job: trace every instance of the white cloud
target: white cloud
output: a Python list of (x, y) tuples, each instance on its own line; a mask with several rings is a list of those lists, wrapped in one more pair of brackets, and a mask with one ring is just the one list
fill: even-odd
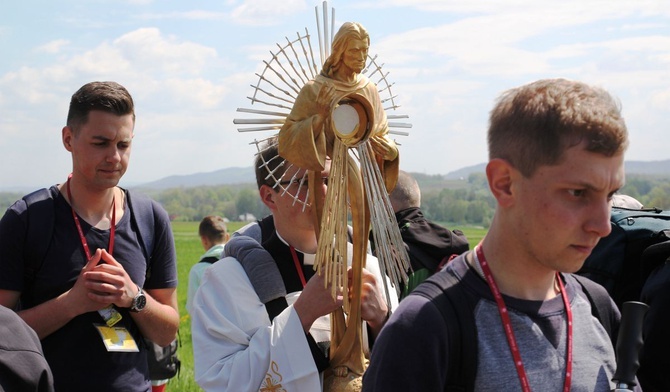
[(666, 29), (667, 25), (660, 23), (637, 23), (635, 24), (624, 24), (620, 27), (622, 31), (636, 31), (647, 30)]
[(142, 28), (125, 34), (113, 42), (114, 50), (118, 51), (121, 56), (135, 67), (139, 67), (138, 71), (158, 76), (168, 74), (199, 75), (209, 61), (213, 61), (216, 57), (216, 50), (191, 42), (185, 42), (173, 36), (163, 36), (158, 28)]
[(240, 24), (261, 26), (266, 25), (276, 25), (282, 23), (282, 19), (300, 12), (304, 12), (308, 9), (305, 0), (244, 0), (242, 3), (234, 8), (231, 13), (231, 19)]
[(558, 12), (567, 12), (576, 16), (592, 15), (598, 18), (629, 15), (635, 13), (645, 16), (654, 15), (670, 15), (670, 9), (662, 1), (652, 0), (625, 1), (607, 0), (549, 0), (545, 1), (511, 0), (502, 1), (494, 0), (463, 1), (458, 0), (382, 0), (375, 2), (367, 2), (382, 7), (405, 7), (432, 12), (441, 12), (462, 17), (468, 14), (482, 14), (499, 15), (504, 13), (551, 14)]
[(61, 39), (51, 41), (43, 45), (36, 48), (35, 51), (38, 52), (42, 52), (50, 54), (55, 54), (60, 52), (62, 48), (70, 43), (70, 40)]
[(202, 10), (191, 10), (189, 11), (162, 13), (141, 13), (135, 16), (137, 19), (146, 20), (160, 20), (164, 19), (169, 20), (225, 20), (229, 19), (228, 13), (221, 12)]

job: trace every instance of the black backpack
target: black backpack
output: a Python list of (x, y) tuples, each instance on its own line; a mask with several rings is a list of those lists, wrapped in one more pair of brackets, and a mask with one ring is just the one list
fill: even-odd
[[(23, 201), (26, 203), (27, 229), (25, 243), (31, 246), (24, 246), (24, 292), (29, 292), (46, 256), (52, 236), (55, 223), (55, 212), (54, 201), (59, 192), (56, 186), (35, 191), (23, 197)], [(127, 204), (131, 212), (131, 224), (138, 234), (138, 239), (147, 263), (146, 277), (151, 276), (151, 264), (154, 247), (154, 235), (155, 219), (154, 208), (157, 208), (157, 203), (141, 193), (132, 193), (126, 189)], [(180, 345), (178, 337), (171, 344), (165, 347), (161, 347), (148, 339), (144, 338), (144, 342), (147, 348), (147, 355), (151, 380), (159, 380), (171, 378), (179, 373), (181, 362), (178, 357), (177, 352)]]
[(620, 309), (623, 303), (629, 301), (639, 301), (642, 289), (649, 275), (665, 258), (659, 258), (647, 251), (657, 249), (654, 245), (670, 240), (670, 212), (655, 208), (632, 209), (617, 207), (613, 207), (610, 218), (612, 230), (608, 236), (601, 239), (578, 273), (604, 286)]
[(670, 379), (667, 372), (670, 367), (670, 357), (668, 357), (667, 350), (670, 345), (670, 335), (667, 328), (670, 324), (670, 266), (670, 241), (665, 241), (646, 248), (642, 256), (643, 264), (643, 270), (652, 270), (649, 274), (642, 289), (640, 301), (649, 305), (649, 309), (646, 314), (643, 326), (643, 334), (644, 344), (642, 348), (639, 362), (640, 366), (637, 375), (640, 385), (644, 391), (670, 391)]
[[(470, 296), (466, 295), (464, 288), (453, 275), (444, 272), (435, 274), (416, 288), (410, 295), (419, 295), (432, 300), (441, 313), (448, 327), (448, 377), (445, 384), (445, 391), (462, 392), (473, 391), (477, 368), (477, 348), (478, 344), (474, 313), (475, 304)], [(592, 315), (599, 320), (610, 337), (615, 348), (618, 332), (618, 327), (609, 296), (603, 288), (588, 279), (579, 276), (573, 275), (583, 288), (585, 293), (591, 304)]]

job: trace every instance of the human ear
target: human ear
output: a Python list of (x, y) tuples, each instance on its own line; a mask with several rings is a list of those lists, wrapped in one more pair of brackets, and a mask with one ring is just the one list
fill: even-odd
[(270, 186), (264, 184), (260, 187), (259, 192), (262, 201), (272, 212), (276, 211), (277, 207), (275, 199), (278, 195)]
[(71, 143), (73, 136), (72, 130), (69, 126), (65, 126), (62, 130), (62, 140), (63, 144), (67, 151), (72, 151)]
[(507, 160), (497, 158), (491, 160), (486, 167), (486, 174), (490, 190), (500, 206), (504, 207), (512, 205), (514, 201), (515, 194), (513, 190), (513, 184), (520, 174)]

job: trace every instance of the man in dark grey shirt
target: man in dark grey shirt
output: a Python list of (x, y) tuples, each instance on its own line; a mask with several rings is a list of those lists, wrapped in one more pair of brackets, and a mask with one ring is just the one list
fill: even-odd
[[(616, 101), (604, 90), (574, 81), (553, 79), (539, 81), (510, 90), (502, 95), (491, 113), (488, 135), (489, 159), (486, 170), (489, 187), (497, 202), (494, 218), (486, 236), (473, 250), (458, 257), (422, 284), (404, 300), (383, 329), (374, 345), (370, 363), (363, 380), (363, 391), (442, 391), (448, 389), (450, 363), (449, 345), (463, 343), (450, 341), (448, 331), (463, 322), (456, 317), (447, 318), (442, 315), (440, 306), (458, 307), (452, 303), (437, 303), (434, 298), (416, 293), (439, 279), (447, 277), (462, 294), (460, 300), (470, 304), (476, 333), (472, 341), (464, 340), (462, 352), (476, 352), (476, 369), (463, 369), (475, 379), (465, 383), (477, 391), (586, 391), (609, 392), (614, 386), (611, 381), (616, 368), (614, 348), (604, 327), (592, 314), (591, 305), (572, 273), (578, 270), (599, 240), (611, 231), (609, 216), (612, 195), (624, 184), (624, 152), (628, 144), (627, 130)], [(612, 300), (605, 296), (605, 308), (618, 324), (619, 314)], [(595, 285), (600, 294), (605, 289)]]

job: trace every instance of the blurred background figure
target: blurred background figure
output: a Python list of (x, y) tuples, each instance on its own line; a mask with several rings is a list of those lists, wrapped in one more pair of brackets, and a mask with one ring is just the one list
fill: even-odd
[(198, 233), (205, 252), (200, 258), (199, 262), (192, 266), (189, 273), (189, 279), (187, 299), (187, 309), (190, 314), (192, 303), (196, 291), (200, 285), (204, 270), (212, 264), (220, 259), (222, 255), (224, 246), (230, 237), (223, 217), (210, 215), (203, 218), (200, 223)]
[(417, 181), (407, 172), (399, 170), (397, 183), (390, 195), (390, 199), (400, 230), (402, 238), (410, 258), (412, 271), (408, 271), (409, 279), (407, 287), (403, 288), (401, 298), (403, 298), (420, 283), (435, 272), (448, 261), (451, 256), (461, 254), (469, 249), (469, 243), (463, 232), (459, 230), (450, 230), (425, 218), (421, 208), (421, 192)]

